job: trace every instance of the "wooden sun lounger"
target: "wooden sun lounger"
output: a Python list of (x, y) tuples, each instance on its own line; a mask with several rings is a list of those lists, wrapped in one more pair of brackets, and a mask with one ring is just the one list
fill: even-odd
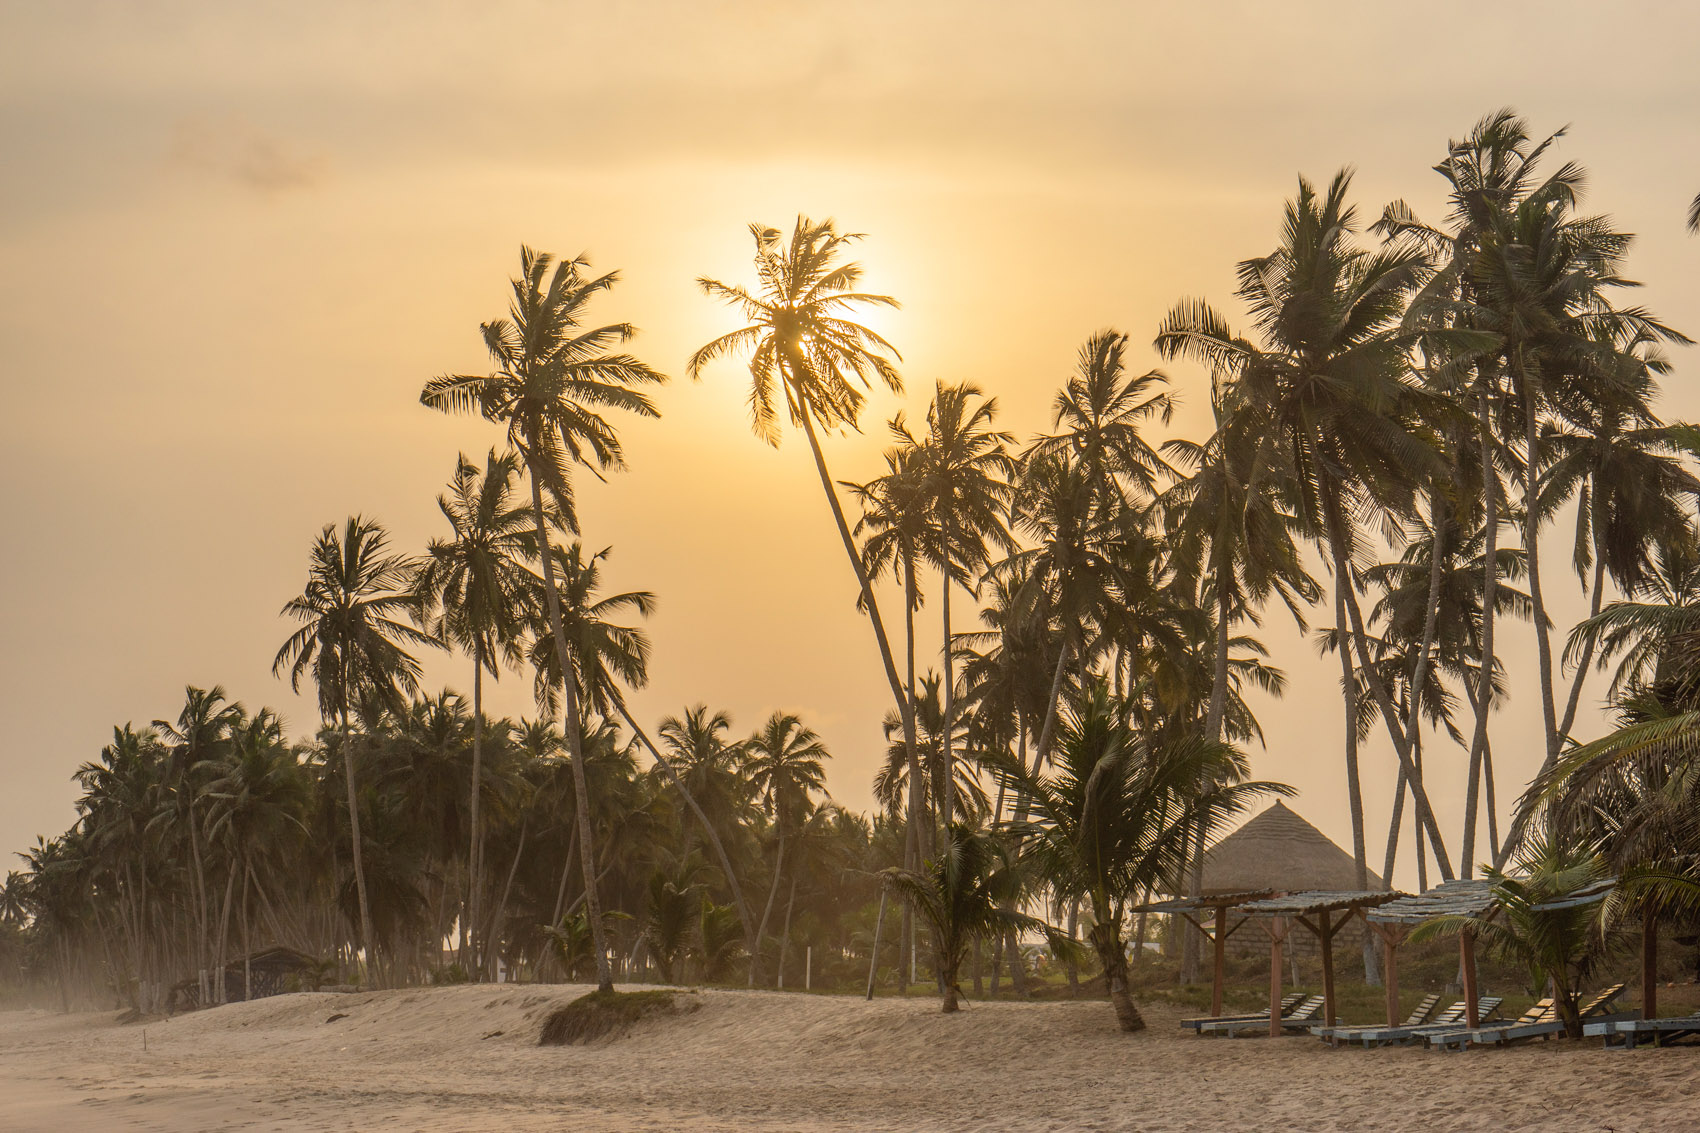
[[(1467, 1017), (1467, 1001), (1459, 1000), (1428, 1023), (1416, 1025), (1367, 1027), (1348, 1036), (1346, 1041), (1363, 1043), (1366, 1047), (1397, 1043), (1401, 1044), (1425, 1041), (1429, 1035), (1459, 1030)], [(1498, 1011), (1503, 1001), (1502, 997), (1484, 996), (1477, 999), (1477, 1020), (1491, 1019)]]
[[(1198, 1034), (1203, 1035), (1237, 1037), (1240, 1033), (1267, 1034), (1269, 1026), (1268, 1015), (1264, 1014), (1250, 1019), (1232, 1020), (1205, 1023), (1198, 1028)], [(1305, 1028), (1316, 1022), (1316, 1015), (1323, 1007), (1324, 997), (1318, 995), (1307, 998), (1281, 1019), (1282, 1030), (1293, 1028)]]
[[(1471, 1035), (1487, 1033), (1482, 1027), (1473, 1032), (1467, 1026), (1457, 1026), (1449, 1030), (1425, 1036), (1425, 1041), (1430, 1048), (1449, 1049), (1455, 1045), (1460, 1050), (1472, 1040)], [(1538, 1001), (1516, 1019), (1503, 1026), (1507, 1027), (1529, 1026), (1549, 1022), (1556, 1018), (1555, 1000), (1549, 997)]]
[[(1258, 1013), (1188, 1018), (1180, 1021), (1180, 1026), (1197, 1031), (1203, 1024), (1248, 1021), (1268, 1023), (1268, 1010)], [(1281, 1006), (1283, 1017), (1299, 1006), (1306, 997), (1302, 994), (1288, 994), (1282, 999)]]
[[(1310, 1028), (1311, 1033), (1332, 1045), (1338, 1046), (1342, 1042), (1350, 1042), (1360, 1032), (1375, 1030), (1384, 1031), (1388, 1029), (1387, 1024), (1371, 1024), (1367, 1025), (1339, 1026), (1318, 1025)], [(1427, 1023), (1441, 1000), (1439, 993), (1431, 993), (1422, 999), (1400, 1026), (1413, 1027)]]
[[(1556, 1008), (1550, 1008), (1542, 1019), (1528, 1022), (1519, 1021), (1495, 1027), (1479, 1027), (1474, 1030), (1446, 1036), (1445, 1041), (1431, 1040), (1431, 1046), (1462, 1050), (1467, 1046), (1504, 1045), (1537, 1037), (1549, 1040), (1552, 1035), (1564, 1033), (1564, 1022), (1557, 1017)], [(1609, 1007), (1624, 992), (1626, 985), (1620, 983), (1602, 991), (1580, 1006), (1580, 1015), (1584, 1020), (1617, 1021), (1633, 1018), (1638, 1013), (1630, 1012), (1608, 1014)]]
[(1700, 1038), (1700, 1012), (1689, 1016), (1648, 1019), (1630, 1018), (1626, 1019), (1608, 1018), (1584, 1023), (1583, 1034), (1589, 1037), (1602, 1036), (1606, 1047), (1618, 1046), (1634, 1050), (1642, 1036), (1650, 1036), (1653, 1045), (1662, 1046), (1690, 1037)]

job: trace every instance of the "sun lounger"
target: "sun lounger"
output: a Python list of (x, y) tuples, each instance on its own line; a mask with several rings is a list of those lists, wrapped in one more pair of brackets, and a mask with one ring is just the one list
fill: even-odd
[[(1431, 1039), (1429, 1045), (1449, 1049), (1463, 1050), (1467, 1045), (1504, 1045), (1537, 1037), (1548, 1038), (1564, 1031), (1565, 1026), (1553, 1006), (1541, 1018), (1525, 1022), (1521, 1020), (1493, 1027), (1482, 1027)], [(1579, 1013), (1584, 1020), (1611, 1021), (1633, 1018), (1634, 1012), (1608, 1014), (1609, 1006), (1623, 994), (1626, 985), (1620, 983), (1605, 989), (1581, 1005)]]
[[(1373, 1030), (1384, 1031), (1388, 1029), (1387, 1024), (1373, 1024), (1369, 1025), (1339, 1026), (1318, 1025), (1310, 1028), (1312, 1034), (1337, 1047), (1342, 1042), (1351, 1042), (1357, 1033)], [(1440, 1002), (1440, 994), (1431, 993), (1422, 999), (1400, 1026), (1413, 1027), (1427, 1023)]]
[[(1459, 1000), (1429, 1023), (1391, 1027), (1383, 1026), (1364, 1027), (1346, 1036), (1343, 1041), (1360, 1042), (1367, 1047), (1389, 1044), (1401, 1044), (1425, 1041), (1429, 1035), (1459, 1030), (1465, 1025), (1467, 1001)], [(1494, 1018), (1503, 1002), (1502, 997), (1484, 996), (1477, 999), (1477, 1021)]]
[[(1485, 1033), (1480, 1027), (1475, 1031), (1461, 1025), (1445, 1031), (1426, 1035), (1424, 1040), (1430, 1048), (1448, 1049), (1455, 1046), (1460, 1050), (1471, 1041), (1471, 1035)], [(1555, 1000), (1549, 997), (1538, 1001), (1516, 1019), (1503, 1026), (1510, 1027), (1530, 1026), (1550, 1022), (1556, 1018)]]
[(1583, 1029), (1584, 1036), (1602, 1037), (1607, 1048), (1616, 1045), (1628, 1049), (1634, 1049), (1643, 1037), (1649, 1037), (1654, 1046), (1663, 1046), (1687, 1038), (1700, 1038), (1700, 1012), (1689, 1016), (1648, 1019), (1630, 1018), (1609, 1018), (1586, 1022)]
[[(1180, 1026), (1197, 1031), (1203, 1024), (1248, 1021), (1255, 1022), (1260, 1021), (1266, 1024), (1268, 1020), (1268, 1010), (1256, 1013), (1189, 1018), (1181, 1020)], [(1306, 997), (1302, 994), (1291, 994), (1284, 997), (1281, 1003), (1281, 1010), (1284, 1017), (1303, 1002)]]
[[(1240, 1020), (1226, 1020), (1204, 1023), (1197, 1029), (1200, 1035), (1236, 1037), (1241, 1034), (1268, 1034), (1269, 1020), (1266, 1015)], [(1283, 1030), (1307, 1028), (1316, 1022), (1324, 1003), (1324, 998), (1318, 995), (1306, 998), (1299, 1005), (1282, 1017), (1280, 1024)]]

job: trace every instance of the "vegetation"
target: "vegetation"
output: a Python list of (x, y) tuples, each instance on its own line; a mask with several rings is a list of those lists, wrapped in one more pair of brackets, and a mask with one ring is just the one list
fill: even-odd
[[(858, 603), (891, 695), (871, 818), (828, 797), (829, 746), (800, 714), (781, 710), (742, 736), (727, 713), (699, 703), (646, 728), (627, 701), (648, 679), (653, 593), (614, 586), (612, 551), (586, 539), (575, 494), (581, 469), (601, 483), (625, 466), (620, 420), (659, 415), (663, 374), (627, 351), (633, 325), (590, 318), (619, 275), (524, 248), (508, 316), (482, 325), (491, 371), (428, 380), (423, 404), (498, 424), (507, 442), (477, 464), (460, 455), (438, 505), (450, 529), (417, 554), (395, 550), (378, 522), (355, 515), (317, 538), (274, 671), (316, 688), (322, 728), (292, 742), (276, 715), (191, 686), (174, 721), (123, 727), (75, 776), (83, 792), (75, 827), (28, 850), (0, 893), (0, 970), (79, 1002), (218, 1002), (227, 964), (270, 940), (322, 958), (344, 983), (595, 978), (608, 1020), (663, 1000), (615, 997), (615, 979), (834, 987), (906, 984), (924, 969), (952, 1011), (968, 963), (1026, 987), (1031, 941), (1043, 935), (1071, 978), (1100, 976), (1122, 1030), (1142, 1027), (1127, 950), (1131, 911), (1155, 895), (1196, 891), (1203, 852), (1232, 819), (1280, 784), (1247, 781), (1246, 747), (1263, 740), (1252, 697), (1284, 689), (1255, 634), (1275, 601), (1341, 665), (1341, 753), (1360, 883), (1370, 876), (1361, 742), (1384, 729), (1397, 767), (1382, 873), (1393, 871), (1408, 804), (1418, 876), (1463, 877), (1484, 865), (1508, 913), (1480, 930), (1507, 963), (1553, 983), (1572, 1023), (1579, 984), (1622, 926), (1690, 923), (1700, 865), (1699, 431), (1657, 416), (1658, 383), (1685, 338), (1642, 307), (1621, 304), (1630, 237), (1580, 205), (1584, 175), (1508, 111), (1490, 114), (1440, 156), (1446, 217), (1430, 225), (1400, 201), (1362, 225), (1349, 172), (1298, 182), (1273, 249), (1237, 267), (1247, 331), (1202, 299), (1181, 299), (1155, 331), (1158, 356), (1206, 368), (1215, 430), (1201, 441), (1163, 436), (1179, 391), (1163, 372), (1133, 373), (1121, 330), (1092, 333), (1053, 402), (1049, 431), (1024, 443), (998, 425), (999, 403), (973, 384), (936, 383), (922, 425), (894, 415), (882, 472), (865, 482), (835, 482), (826, 460), (831, 435), (860, 425), (872, 393), (903, 390), (897, 350), (862, 320), (897, 301), (863, 289), (853, 235), (800, 216), (791, 232), (753, 225), (755, 284), (698, 281), (743, 321), (686, 361), (692, 379), (733, 357), (746, 362), (752, 430), (777, 447), (785, 419), (802, 432), (854, 579), (822, 599)], [(1500, 829), (1489, 721), (1514, 688), (1495, 644), (1526, 626), (1534, 645), (1546, 765)], [(1572, 521), (1571, 564), (1591, 610), (1555, 656), (1549, 530)], [(470, 661), (471, 697), (419, 687), (421, 649), (453, 649)], [(1436, 744), (1456, 747), (1466, 820), (1448, 832), (1435, 814)], [(1606, 695), (1620, 725), (1603, 738), (1574, 736), (1589, 675), (1617, 663)], [(531, 681), (535, 719), (488, 719), (482, 683), (510, 673)], [(916, 614), (936, 600), (944, 648), (917, 659)], [(1623, 881), (1609, 901), (1547, 908), (1612, 876)], [(889, 634), (879, 583), (901, 590), (903, 638)], [(885, 928), (889, 897), (903, 906), (897, 932)]]

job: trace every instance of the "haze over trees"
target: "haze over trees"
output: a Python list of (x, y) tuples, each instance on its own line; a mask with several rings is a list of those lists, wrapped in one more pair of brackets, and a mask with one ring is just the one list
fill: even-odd
[[(648, 679), (653, 594), (582, 526), (577, 491), (620, 492), (622, 422), (664, 412), (663, 373), (632, 353), (633, 325), (602, 321), (619, 275), (524, 248), (507, 317), (482, 324), (491, 372), (430, 378), (422, 403), (497, 424), (507, 440), (478, 463), (458, 454), (438, 503), (448, 529), (417, 553), (393, 547), (381, 523), (356, 514), (315, 540), (274, 671), (317, 690), (321, 729), (292, 742), (274, 713), (190, 686), (174, 723), (127, 724), (75, 775), (83, 792), (74, 828), (25, 851), (0, 900), (0, 953), (18, 975), (80, 998), (157, 1008), (186, 980), (203, 1003), (228, 994), (220, 969), (268, 941), (321, 958), (324, 980), (388, 985), (490, 978), (709, 981), (785, 986), (932, 983), (953, 1011), (968, 958), (1023, 985), (1025, 936), (1094, 971), (1123, 1031), (1143, 1026), (1126, 974), (1130, 910), (1156, 894), (1196, 892), (1204, 849), (1252, 804), (1285, 787), (1249, 780), (1246, 748), (1265, 739), (1249, 698), (1285, 687), (1255, 634), (1268, 616), (1290, 617), (1340, 663), (1339, 751), (1360, 886), (1376, 853), (1387, 877), (1407, 836), (1421, 877), (1539, 875), (1542, 896), (1617, 871), (1641, 920), (1687, 915), (1700, 849), (1698, 431), (1658, 416), (1658, 385), (1685, 336), (1627, 298), (1630, 237), (1581, 207), (1584, 174), (1509, 111), (1489, 115), (1439, 157), (1447, 213), (1427, 223), (1397, 200), (1366, 224), (1347, 171), (1297, 183), (1273, 248), (1238, 265), (1237, 312), (1183, 297), (1153, 332), (1158, 356), (1206, 370), (1215, 431), (1197, 440), (1160, 436), (1183, 378), (1131, 371), (1122, 330), (1091, 333), (1054, 401), (1049, 431), (1024, 441), (998, 426), (998, 400), (971, 382), (935, 381), (923, 421), (891, 417), (883, 469), (865, 482), (835, 480), (827, 462), (834, 433), (861, 426), (873, 395), (903, 391), (898, 350), (860, 320), (897, 300), (863, 288), (854, 235), (800, 216), (790, 232), (753, 224), (754, 284), (698, 280), (742, 322), (689, 357), (686, 375), (717, 383), (742, 364), (752, 433), (771, 446), (800, 429), (850, 571), (815, 583), (820, 601), (857, 604), (889, 692), (873, 816), (844, 810), (824, 790), (830, 747), (796, 711), (738, 723), (710, 704), (686, 705), (648, 729), (627, 704)], [(1511, 694), (1540, 698), (1545, 759), (1535, 784), (1495, 782), (1491, 719)], [(1591, 946), (1585, 924), (1543, 952), (1525, 916), (1494, 939), (1572, 993)], [(1366, 827), (1361, 758), (1372, 729), (1388, 735), (1397, 779), (1386, 838)], [(452, 649), (469, 663), (471, 697), (419, 687), (421, 650)], [(1604, 694), (1622, 725), (1603, 737), (1574, 735), (1591, 674), (1617, 665)], [(484, 679), (529, 680), (537, 712), (528, 720), (485, 717)], [(1550, 624), (1563, 551), (1591, 610), (1575, 628)], [(1466, 807), (1461, 829), (1444, 830), (1430, 797), (1451, 766)], [(1512, 633), (1534, 638), (1535, 673), (1506, 672), (1495, 649)], [(916, 618), (934, 601), (944, 648), (918, 656)], [(1558, 517), (1574, 518), (1567, 546), (1552, 550)]]

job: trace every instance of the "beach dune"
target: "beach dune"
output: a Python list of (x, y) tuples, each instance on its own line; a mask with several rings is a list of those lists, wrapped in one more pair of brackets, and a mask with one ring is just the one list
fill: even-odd
[(945, 1016), (926, 998), (876, 1000), (764, 992), (702, 991), (695, 1012), (646, 1022), (625, 1037), (577, 1047), (538, 1047), (542, 1018), (586, 990), (582, 987), (499, 985), (354, 994), (292, 994), (143, 1024), (119, 1024), (113, 1014), (0, 1013), (0, 1127), (18, 1133), (76, 1130), (304, 1130), (995, 1129), (1484, 1129), (1690, 1130), (1700, 1106), (1700, 1050), (1613, 1052), (1566, 1042), (1452, 1056), (1413, 1050), (1329, 1051), (1309, 1038), (1210, 1040), (1180, 1035), (1172, 1009), (1148, 1008), (1148, 1032), (1119, 1035), (1106, 1002), (970, 1003), (961, 1015)]

